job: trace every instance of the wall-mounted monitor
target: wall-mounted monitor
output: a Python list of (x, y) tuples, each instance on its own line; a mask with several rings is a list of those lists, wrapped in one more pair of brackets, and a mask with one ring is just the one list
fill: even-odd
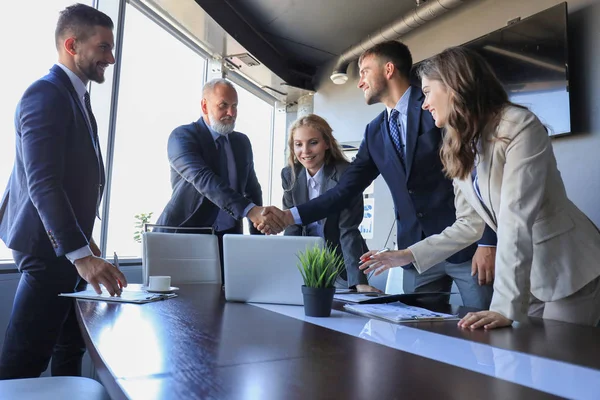
[(562, 3), (464, 45), (477, 51), (487, 59), (507, 91), (511, 101), (528, 107), (547, 127), (551, 136), (571, 133), (568, 64), (567, 25), (567, 3)]
[(512, 102), (525, 106), (537, 115), (547, 128), (551, 136), (571, 133), (568, 57), (567, 24), (567, 3), (562, 3), (462, 45), (475, 50), (488, 61), (506, 90)]

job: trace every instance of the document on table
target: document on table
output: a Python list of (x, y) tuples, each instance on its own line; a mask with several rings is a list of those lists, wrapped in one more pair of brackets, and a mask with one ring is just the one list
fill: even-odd
[(384, 319), (393, 322), (411, 322), (430, 321), (453, 320), (459, 320), (458, 316), (431, 311), (420, 307), (411, 306), (398, 302), (393, 303), (381, 304), (347, 304), (343, 306), (347, 311), (364, 316)]
[(170, 299), (178, 296), (174, 293), (162, 294), (155, 294), (140, 290), (127, 290), (126, 288), (122, 291), (121, 296), (112, 296), (107, 292), (103, 290), (99, 296), (93, 289), (72, 293), (62, 293), (60, 296), (91, 300), (100, 301), (141, 304), (163, 300)]

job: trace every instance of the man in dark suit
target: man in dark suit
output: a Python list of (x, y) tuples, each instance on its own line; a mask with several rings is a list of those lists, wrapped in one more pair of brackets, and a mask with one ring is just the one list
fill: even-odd
[(118, 281), (126, 285), (126, 279), (118, 269), (101, 258), (99, 249), (92, 240), (92, 230), (105, 183), (103, 163), (99, 147), (96, 122), (92, 111), (86, 86), (89, 81), (104, 82), (104, 69), (115, 62), (112, 52), (114, 45), (112, 21), (108, 16), (91, 7), (78, 4), (61, 11), (55, 35), (59, 63), (53, 66), (49, 74), (32, 84), (23, 95), (17, 107), (15, 119), (16, 139), (16, 153), (13, 171), (0, 205), (0, 237), (13, 252), (14, 259), (21, 275), (0, 360), (0, 379), (34, 377), (43, 373), (52, 357), (51, 375), (80, 375), (82, 358), (85, 348), (75, 315), (73, 299), (57, 296), (61, 293), (82, 290), (88, 281), (99, 294), (101, 282), (111, 295), (121, 294)]
[[(428, 236), (439, 233), (456, 221), (452, 180), (445, 177), (439, 153), (443, 133), (435, 126), (433, 118), (421, 108), (424, 97), (420, 89), (410, 85), (410, 74), (412, 59), (409, 49), (403, 44), (393, 40), (377, 45), (363, 53), (359, 59), (360, 77), (358, 87), (363, 90), (367, 104), (383, 103), (388, 108), (368, 124), (357, 156), (336, 187), (314, 200), (282, 213), (273, 210), (272, 219), (286, 225), (294, 223), (306, 224), (323, 218), (333, 211), (343, 207), (352, 196), (363, 191), (379, 174), (383, 176), (390, 189), (395, 206), (396, 214), (398, 249), (406, 248)], [(453, 281), (457, 283), (464, 305), (485, 309), (489, 307), (491, 299), (495, 247), (479, 247), (475, 244), (455, 254), (446, 261), (419, 275), (412, 265), (404, 266), (404, 291), (408, 293), (415, 292), (449, 292)], [(495, 237), (488, 227), (488, 236), (485, 244), (495, 245)]]
[[(223, 278), (222, 238), (224, 234), (242, 234), (242, 218), (247, 217), (253, 222), (262, 221), (262, 191), (255, 172), (251, 144), (247, 136), (234, 130), (238, 103), (237, 93), (232, 83), (225, 79), (214, 79), (205, 85), (201, 104), (202, 116), (198, 121), (176, 128), (171, 134), (168, 141), (168, 155), (171, 171), (172, 197), (157, 221), (158, 225), (173, 227), (212, 227), (219, 238), (219, 248)], [(251, 234), (259, 233), (251, 223)]]

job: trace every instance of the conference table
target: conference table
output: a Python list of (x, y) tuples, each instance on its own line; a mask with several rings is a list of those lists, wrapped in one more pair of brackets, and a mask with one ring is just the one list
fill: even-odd
[[(397, 324), (344, 312), (342, 303), (336, 302), (330, 318), (305, 317), (302, 306), (233, 303), (225, 301), (222, 286), (213, 284), (181, 284), (176, 298), (142, 305), (76, 300), (79, 323), (98, 377), (113, 399), (398, 399), (484, 399), (600, 398), (600, 329), (538, 319), (493, 331), (459, 329), (454, 320)], [(463, 315), (469, 310), (447, 304), (448, 310)]]

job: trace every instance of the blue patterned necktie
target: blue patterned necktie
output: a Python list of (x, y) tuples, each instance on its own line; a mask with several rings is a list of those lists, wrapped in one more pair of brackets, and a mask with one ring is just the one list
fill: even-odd
[(399, 111), (395, 109), (392, 109), (390, 114), (389, 123), (389, 127), (390, 135), (395, 146), (396, 151), (398, 155), (403, 166), (404, 166), (404, 146), (402, 143), (398, 121), (399, 115)]

